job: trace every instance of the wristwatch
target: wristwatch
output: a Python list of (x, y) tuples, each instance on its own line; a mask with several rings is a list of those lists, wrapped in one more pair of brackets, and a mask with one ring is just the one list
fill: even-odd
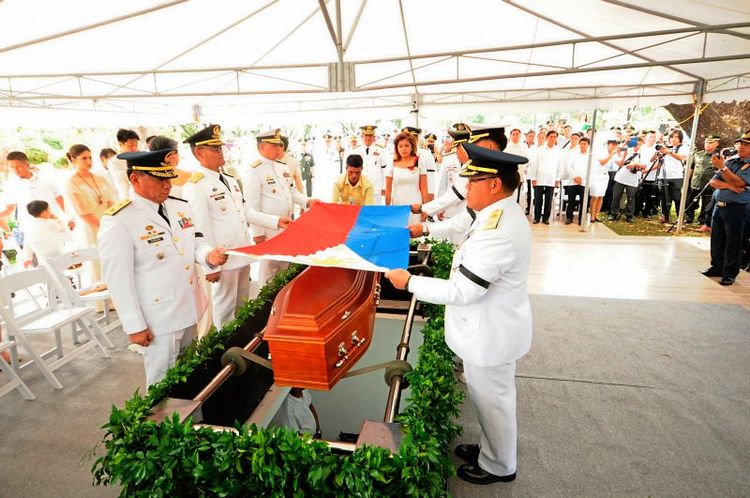
[(723, 166), (722, 168), (718, 170), (720, 173), (723, 172), (728, 169), (726, 166)]
[(423, 231), (423, 236), (429, 236), (429, 230), (427, 225), (425, 224), (427, 223), (423, 223), (422, 225)]

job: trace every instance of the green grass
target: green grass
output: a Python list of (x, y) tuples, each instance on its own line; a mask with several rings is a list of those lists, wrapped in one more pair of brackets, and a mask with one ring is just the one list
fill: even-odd
[[(633, 223), (627, 223), (625, 215), (622, 215), (618, 221), (608, 221), (608, 215), (601, 215), (604, 224), (609, 228), (619, 235), (632, 236), (672, 236), (677, 235), (676, 230), (676, 226), (669, 234), (667, 231), (677, 219), (673, 211), (670, 223), (662, 224), (659, 221), (659, 215), (654, 215), (647, 219), (636, 217)], [(680, 236), (703, 237), (710, 237), (710, 232), (704, 233), (697, 230), (701, 225), (694, 223), (692, 224), (684, 224)]]

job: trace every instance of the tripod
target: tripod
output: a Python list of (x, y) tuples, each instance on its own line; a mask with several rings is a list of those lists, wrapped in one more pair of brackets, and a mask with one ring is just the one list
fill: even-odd
[[(655, 178), (652, 183), (646, 179), (654, 169), (659, 170), (663, 165), (663, 155), (657, 155), (643, 175), (639, 184), (639, 190), (636, 195), (636, 214), (641, 213), (645, 217), (651, 214), (648, 210), (653, 207), (658, 208), (658, 204), (661, 197), (661, 183)], [(656, 200), (652, 201), (652, 197), (654, 197), (654, 186), (656, 186)], [(653, 201), (655, 204), (651, 205)]]
[[(706, 190), (710, 185), (710, 180), (695, 196), (691, 202), (686, 206), (684, 212), (688, 212), (690, 208), (698, 201), (699, 201)], [(670, 227), (667, 231), (669, 234), (675, 227), (679, 219), (679, 214), (674, 223)]]

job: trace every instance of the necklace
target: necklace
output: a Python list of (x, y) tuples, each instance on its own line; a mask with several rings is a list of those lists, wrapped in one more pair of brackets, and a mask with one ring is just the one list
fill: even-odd
[(86, 186), (94, 192), (97, 198), (97, 202), (99, 205), (103, 204), (103, 200), (101, 191), (98, 186), (93, 175), (91, 175), (91, 179), (93, 183), (93, 186), (88, 183), (78, 172), (77, 175)]

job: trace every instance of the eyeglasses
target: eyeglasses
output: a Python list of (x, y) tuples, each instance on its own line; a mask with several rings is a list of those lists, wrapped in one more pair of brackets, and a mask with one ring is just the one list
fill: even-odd
[(201, 147), (212, 150), (215, 152), (218, 152), (223, 150), (223, 146), (219, 145), (202, 145)]

